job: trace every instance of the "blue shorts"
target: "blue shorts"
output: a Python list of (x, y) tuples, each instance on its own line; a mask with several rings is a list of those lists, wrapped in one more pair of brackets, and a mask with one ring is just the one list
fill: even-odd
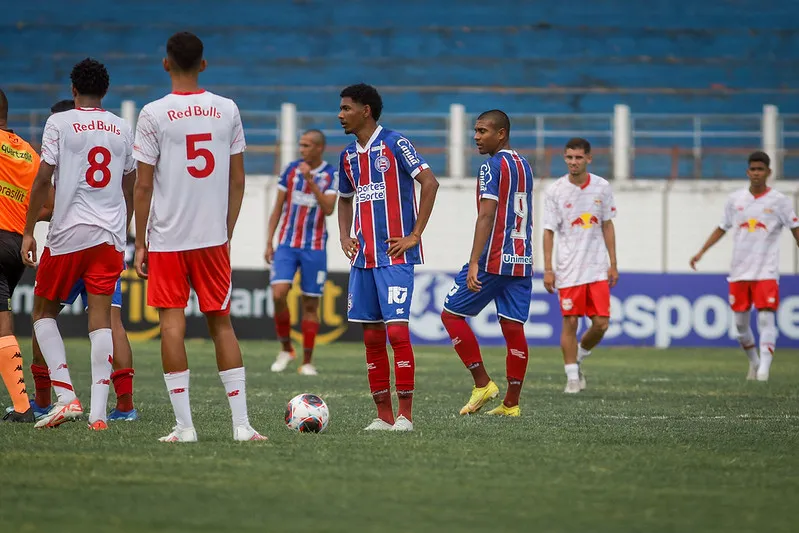
[[(79, 295), (82, 300), (84, 309), (88, 308), (87, 294), (84, 282), (82, 279), (78, 279), (76, 283), (75, 283), (66, 299), (61, 303), (64, 305), (72, 305), (77, 299)], [(122, 304), (121, 278), (119, 278), (116, 284), (114, 292), (112, 296), (112, 306), (121, 308)]]
[(479, 271), (478, 280), (483, 284), (480, 292), (473, 292), (468, 289), (467, 284), (468, 265), (465, 265), (456, 277), (453, 288), (449, 292), (444, 303), (444, 309), (454, 314), (462, 316), (475, 316), (481, 311), (493, 300), (496, 304), (498, 317), (524, 323), (528, 320), (532, 293), (532, 277), (505, 276)]
[(292, 284), (298, 268), (301, 276), (300, 287), (304, 295), (321, 297), (327, 276), (327, 258), (325, 250), (312, 250), (280, 246), (275, 250), (271, 273), (270, 284), (285, 283)]
[(352, 267), (350, 273), (348, 295), (348, 320), (352, 322), (408, 322), (410, 314), (411, 303), (414, 283), (414, 264), (402, 264), (368, 269)]

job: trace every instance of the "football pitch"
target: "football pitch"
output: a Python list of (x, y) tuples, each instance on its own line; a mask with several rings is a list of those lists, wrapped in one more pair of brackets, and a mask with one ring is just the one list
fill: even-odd
[[(318, 378), (299, 376), (293, 367), (283, 374), (270, 373), (276, 343), (243, 342), (251, 423), (271, 440), (266, 443), (233, 443), (227, 401), (215, 368), (212, 345), (204, 341), (187, 342), (192, 370), (190, 395), (200, 443), (167, 445), (156, 440), (169, 432), (174, 422), (160, 369), (158, 341), (133, 344), (136, 370), (135, 399), (142, 419), (131, 423), (115, 423), (104, 433), (89, 432), (82, 421), (51, 430), (34, 430), (32, 425), (0, 425), (0, 488), (0, 532), (113, 532), (248, 531), (267, 532), (628, 531), (797, 531), (795, 508), (799, 484), (799, 353), (781, 350), (774, 361), (771, 383), (745, 382), (747, 362), (740, 350), (673, 350), (598, 348), (585, 366), (590, 389), (574, 397), (562, 394), (565, 379), (558, 350), (532, 347), (520, 419), (496, 419), (480, 414), (462, 418), (456, 413), (469, 397), (471, 378), (451, 348), (417, 347), (417, 388), (413, 434), (361, 432), (374, 416), (361, 345), (341, 343), (317, 348)], [(320, 394), (331, 408), (331, 425), (325, 434), (296, 434), (283, 427), (285, 403), (301, 391)], [(88, 410), (90, 375), (88, 341), (66, 342), (75, 389)], [(487, 367), (504, 392), (504, 349), (485, 349)]]

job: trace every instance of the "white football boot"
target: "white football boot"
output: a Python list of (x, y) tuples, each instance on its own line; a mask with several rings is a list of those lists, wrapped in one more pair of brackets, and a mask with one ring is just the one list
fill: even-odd
[(401, 414), (396, 420), (394, 424), (391, 428), (391, 431), (401, 431), (408, 432), (413, 431), (413, 423)]
[(242, 442), (249, 441), (266, 441), (269, 439), (267, 437), (260, 434), (249, 425), (244, 425), (242, 426), (236, 426), (233, 430), (234, 440)]
[(171, 443), (178, 442), (198, 442), (197, 434), (195, 428), (191, 427), (187, 428), (179, 428), (175, 426), (172, 432), (166, 436), (159, 438), (159, 442), (167, 442)]
[(379, 418), (375, 418), (368, 426), (363, 429), (366, 431), (388, 431), (393, 430), (393, 426), (385, 421)]
[(284, 371), (290, 362), (294, 360), (296, 356), (294, 351), (281, 351), (274, 362), (271, 366), (271, 372), (280, 372)]
[(581, 392), (580, 381), (578, 380), (568, 380), (565, 388), (563, 393), (570, 394), (575, 394)]

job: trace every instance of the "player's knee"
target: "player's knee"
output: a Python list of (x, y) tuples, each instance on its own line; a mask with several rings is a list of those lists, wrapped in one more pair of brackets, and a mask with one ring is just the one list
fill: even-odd
[(280, 303), (285, 304), (287, 300), (288, 293), (290, 289), (290, 285), (285, 283), (280, 283), (271, 286), (273, 299), (276, 303)]
[(303, 313), (306, 318), (314, 318), (317, 316), (319, 307), (319, 297), (313, 297), (303, 296)]
[(440, 317), (446, 329), (450, 323), (451, 324), (466, 320), (461, 316), (448, 312), (450, 311), (443, 310)]
[(401, 345), (410, 344), (410, 338), (408, 325), (405, 323), (396, 323), (392, 324), (389, 324), (387, 328), (387, 334), (389, 342), (392, 347), (401, 346)]
[(576, 333), (579, 323), (579, 316), (567, 316), (563, 318), (563, 327), (564, 331), (572, 332)]
[(609, 317), (602, 317), (598, 316), (593, 318), (592, 323), (592, 327), (599, 332), (603, 334), (606, 332), (609, 326)]
[(776, 328), (775, 313), (770, 310), (758, 310), (758, 327), (761, 332), (772, 329), (772, 328)]
[(502, 331), (505, 336), (518, 333), (523, 331), (524, 326), (522, 323), (512, 320), (501, 318), (500, 321), (500, 326)]

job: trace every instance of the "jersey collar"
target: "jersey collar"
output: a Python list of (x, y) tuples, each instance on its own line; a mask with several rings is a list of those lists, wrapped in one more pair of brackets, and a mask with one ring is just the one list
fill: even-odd
[(323, 160), (319, 166), (311, 170), (311, 173), (314, 175), (321, 173), (327, 165), (327, 162)]
[(758, 199), (768, 194), (771, 190), (770, 186), (769, 188), (768, 186), (763, 192), (757, 195), (752, 194), (750, 190), (749, 193), (749, 194), (753, 196), (754, 199)]
[(365, 147), (361, 147), (356, 139), (356, 149), (358, 153), (364, 153), (368, 151), (372, 144), (377, 138), (382, 131), (383, 130), (382, 126), (378, 125), (376, 129), (368, 141)]
[(172, 93), (170, 94), (183, 96), (201, 94), (205, 92), (205, 89), (199, 89), (195, 91), (189, 91), (185, 92), (181, 91), (172, 91)]

